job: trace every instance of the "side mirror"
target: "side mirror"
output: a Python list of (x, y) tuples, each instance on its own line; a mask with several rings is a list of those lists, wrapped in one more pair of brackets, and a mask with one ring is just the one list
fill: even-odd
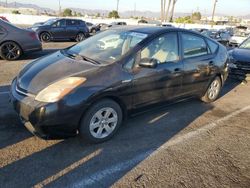
[(140, 68), (141, 67), (148, 68), (156, 68), (159, 63), (159, 60), (152, 58), (145, 58), (141, 59), (141, 61), (139, 63)]

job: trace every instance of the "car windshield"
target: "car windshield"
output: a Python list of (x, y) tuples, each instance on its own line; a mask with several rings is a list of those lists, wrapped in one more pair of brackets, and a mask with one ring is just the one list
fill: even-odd
[(246, 49), (250, 49), (250, 37), (242, 43), (239, 47), (240, 48)]
[(44, 24), (45, 25), (51, 25), (56, 21), (58, 20), (56, 19), (51, 19), (47, 20)]
[(79, 55), (79, 56), (91, 58), (93, 60), (100, 63), (105, 63), (107, 64), (112, 63), (118, 60), (132, 48), (138, 44), (140, 42), (147, 37), (147, 34), (142, 33), (138, 32), (129, 31), (115, 30), (108, 30), (96, 35), (91, 37), (80, 43), (70, 48), (66, 51), (66, 53), (74, 55)]

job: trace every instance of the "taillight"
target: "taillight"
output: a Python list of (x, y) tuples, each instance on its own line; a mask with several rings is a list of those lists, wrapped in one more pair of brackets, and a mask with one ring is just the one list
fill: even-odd
[(37, 34), (34, 32), (30, 32), (29, 35), (33, 40), (37, 40), (38, 38), (37, 39)]

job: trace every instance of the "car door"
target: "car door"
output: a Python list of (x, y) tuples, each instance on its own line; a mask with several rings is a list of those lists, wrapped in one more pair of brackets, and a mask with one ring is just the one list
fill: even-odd
[(187, 32), (182, 32), (181, 34), (182, 52), (184, 68), (183, 82), (182, 86), (183, 94), (194, 94), (198, 93), (203, 90), (209, 81), (211, 77), (211, 74), (213, 74), (214, 62), (214, 54), (209, 52), (211, 51), (210, 50), (207, 45), (206, 40), (202, 36)]
[(51, 32), (54, 39), (64, 39), (65, 37), (66, 26), (65, 19), (62, 19), (57, 21), (53, 24), (52, 24), (51, 28)]
[[(164, 101), (178, 97), (181, 93), (182, 77), (183, 63), (179, 59), (179, 51), (178, 36), (177, 32), (172, 32), (157, 37), (143, 48), (138, 54), (136, 59), (136, 64), (133, 71), (133, 86), (134, 90), (133, 101), (134, 107), (137, 108), (142, 107), (147, 105)], [(157, 68), (146, 68), (139, 66), (139, 62), (146, 58), (156, 59), (158, 62)]]
[(79, 31), (79, 24), (80, 24), (79, 20), (73, 20), (70, 19), (66, 20), (66, 34), (67, 38), (75, 38)]

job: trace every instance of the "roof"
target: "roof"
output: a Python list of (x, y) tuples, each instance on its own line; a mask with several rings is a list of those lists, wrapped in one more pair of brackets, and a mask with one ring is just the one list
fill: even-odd
[(186, 29), (175, 28), (171, 28), (155, 26), (120, 26), (118, 27), (113, 27), (110, 29), (120, 30), (124, 30), (138, 32), (147, 34), (152, 35), (150, 34), (155, 34), (160, 33), (164, 31), (181, 31)]

